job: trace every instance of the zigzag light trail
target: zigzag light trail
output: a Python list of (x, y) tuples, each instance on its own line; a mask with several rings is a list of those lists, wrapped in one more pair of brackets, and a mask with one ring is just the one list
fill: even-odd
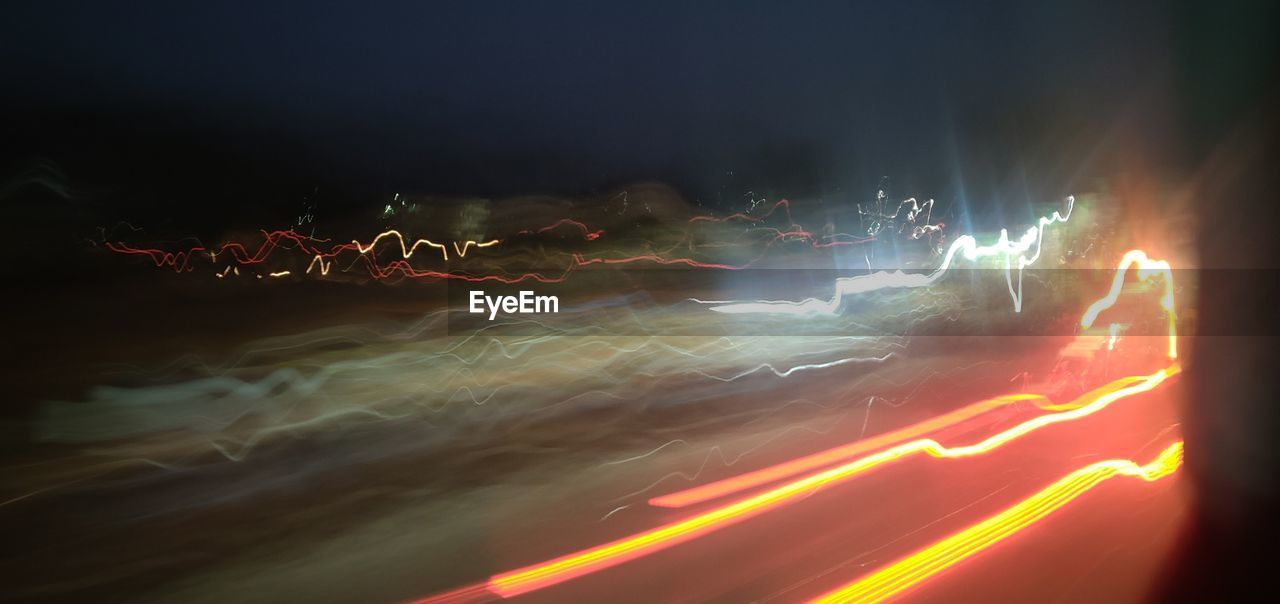
[[(936, 282), (946, 274), (959, 254), (969, 261), (1000, 255), (1004, 257), (1006, 280), (1016, 313), (1022, 310), (1022, 270), (1036, 262), (1041, 254), (1045, 229), (1054, 224), (1067, 222), (1074, 206), (1074, 197), (1068, 197), (1066, 214), (1054, 211), (1050, 216), (1040, 218), (1036, 226), (1031, 226), (1018, 241), (1010, 241), (1007, 229), (1003, 229), (996, 243), (980, 247), (973, 235), (965, 235), (957, 238), (948, 249), (939, 267), (928, 274), (880, 271), (871, 274), (839, 279), (835, 282), (835, 294), (829, 301), (810, 298), (800, 301), (767, 301), (745, 302), (697, 300), (702, 303), (712, 305), (711, 309), (717, 312), (736, 314), (763, 313), (805, 315), (832, 315), (840, 313), (844, 297), (890, 288), (913, 288), (926, 287)], [(1013, 270), (1019, 271), (1016, 288), (1012, 274)], [(1010, 265), (1010, 260), (1016, 258), (1015, 267)], [(1033, 247), (1035, 251), (1030, 256), (1026, 255)]]
[[(621, 265), (638, 264), (679, 265), (699, 269), (738, 270), (749, 268), (765, 258), (776, 244), (785, 241), (804, 241), (814, 250), (868, 243), (876, 237), (855, 237), (843, 233), (820, 236), (796, 224), (791, 214), (789, 201), (783, 199), (758, 216), (741, 212), (722, 217), (703, 214), (689, 218), (680, 240), (664, 251), (639, 253), (605, 249), (589, 254), (575, 252), (564, 255), (564, 264), (552, 272), (528, 272), (510, 277), (496, 274), (483, 274), (422, 268), (411, 264), (421, 246), (439, 251), (439, 259), (446, 262), (467, 257), (469, 251), (513, 243), (510, 237), (479, 240), (433, 240), (426, 238), (411, 239), (395, 228), (376, 234), (367, 244), (357, 239), (341, 243), (288, 230), (261, 231), (263, 239), (252, 251), (244, 244), (232, 241), (211, 247), (200, 244), (175, 252), (152, 248), (136, 247), (123, 242), (101, 241), (104, 248), (117, 254), (147, 256), (156, 267), (167, 267), (179, 273), (194, 272), (194, 259), (206, 257), (215, 265), (223, 255), (229, 256), (233, 267), (216, 274), (221, 278), (230, 274), (240, 275), (238, 268), (265, 265), (278, 250), (297, 250), (306, 256), (304, 274), (326, 276), (339, 256), (348, 252), (356, 254), (346, 270), (362, 260), (370, 277), (381, 280), (397, 277), (432, 280), (458, 280), (474, 282), (499, 282), (511, 284), (526, 282), (561, 283), (575, 269), (592, 265)], [(758, 224), (773, 216), (781, 207), (788, 225), (786, 229), (758, 226), (754, 229), (772, 233), (758, 255), (745, 263), (730, 264), (670, 254), (685, 246), (694, 251), (693, 227), (700, 224), (739, 221)], [(562, 218), (546, 226), (517, 230), (512, 237), (541, 235), (566, 230), (580, 233), (583, 242), (597, 242), (606, 233), (605, 229), (592, 229), (582, 222), (569, 218)], [(395, 240), (398, 258), (384, 265), (378, 262), (379, 251), (387, 240)], [(760, 242), (724, 241), (697, 245), (708, 248), (751, 244)]]
[(1151, 482), (1173, 474), (1182, 464), (1183, 443), (1178, 441), (1164, 450), (1150, 463), (1142, 465), (1127, 459), (1114, 459), (1095, 463), (1075, 471), (1042, 490), (999, 513), (898, 561), (864, 578), (817, 598), (813, 602), (826, 604), (881, 601), (901, 592), (965, 559), (999, 543), (1075, 500), (1097, 486), (1114, 477), (1132, 477)]

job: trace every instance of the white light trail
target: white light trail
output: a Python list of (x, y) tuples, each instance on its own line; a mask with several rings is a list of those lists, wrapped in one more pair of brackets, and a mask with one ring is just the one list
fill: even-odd
[[(1041, 218), (1017, 240), (1011, 240), (1007, 229), (1002, 229), (998, 241), (982, 247), (972, 235), (961, 236), (949, 247), (939, 267), (930, 273), (905, 273), (901, 270), (883, 271), (835, 280), (835, 295), (829, 300), (810, 298), (799, 301), (697, 301), (704, 304), (715, 304), (710, 309), (717, 312), (733, 314), (752, 314), (757, 313), (803, 315), (835, 315), (839, 313), (845, 297), (890, 288), (917, 288), (931, 285), (947, 273), (958, 255), (974, 263), (983, 258), (1002, 256), (1008, 288), (1016, 313), (1022, 309), (1022, 269), (1035, 263), (1040, 258), (1045, 230), (1053, 224), (1064, 223), (1069, 219), (1074, 203), (1074, 197), (1068, 197), (1065, 214), (1055, 211), (1049, 216)], [(1017, 270), (1016, 284), (1013, 274)]]

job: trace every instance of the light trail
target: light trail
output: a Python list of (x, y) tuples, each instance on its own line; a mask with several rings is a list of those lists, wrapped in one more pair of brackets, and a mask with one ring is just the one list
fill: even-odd
[(1084, 329), (1092, 328), (1100, 313), (1114, 306), (1122, 292), (1126, 276), (1130, 268), (1136, 266), (1139, 280), (1148, 281), (1161, 277), (1165, 291), (1160, 299), (1160, 304), (1165, 312), (1168, 325), (1169, 346), (1167, 356), (1172, 359), (1177, 359), (1177, 337), (1173, 279), (1171, 267), (1167, 261), (1151, 260), (1142, 250), (1132, 250), (1123, 255), (1107, 295), (1092, 304), (1083, 315), (1080, 324)]
[[(276, 250), (298, 250), (310, 257), (306, 275), (319, 265), (321, 275), (327, 275), (336, 257), (348, 252), (356, 253), (368, 266), (370, 274), (379, 279), (388, 277), (397, 272), (410, 277), (421, 277), (475, 280), (496, 280), (492, 279), (469, 279), (470, 275), (437, 271), (419, 271), (406, 262), (414, 257), (419, 248), (425, 246), (438, 250), (442, 261), (450, 261), (449, 247), (453, 248), (454, 256), (464, 259), (471, 250), (487, 248), (501, 244), (501, 239), (453, 241), (441, 243), (421, 238), (408, 243), (405, 236), (397, 230), (391, 229), (378, 234), (367, 244), (355, 239), (347, 243), (329, 244), (330, 240), (300, 234), (292, 230), (262, 231), (263, 241), (252, 251), (239, 242), (227, 242), (213, 248), (197, 245), (181, 252), (169, 252), (159, 249), (137, 248), (121, 242), (103, 241), (104, 248), (119, 254), (148, 256), (156, 267), (168, 267), (179, 273), (195, 271), (192, 259), (204, 256), (216, 265), (220, 256), (228, 255), (235, 266), (264, 264)], [(377, 262), (378, 250), (384, 247), (383, 240), (396, 240), (400, 258), (384, 268)], [(537, 280), (546, 281), (538, 276), (528, 274), (509, 281)], [(603, 231), (584, 233), (588, 242), (598, 237)], [(561, 223), (537, 230), (544, 233)]]
[[(835, 463), (872, 449), (957, 424), (995, 408), (1026, 401), (1049, 411), (1070, 408), (1072, 403), (1054, 407), (1042, 397), (1030, 394), (1015, 394), (977, 403), (874, 438), (844, 445), (773, 466), (651, 499), (649, 503), (658, 507), (679, 508), (736, 493)], [(1169, 358), (1178, 358), (1178, 322), (1174, 302), (1174, 278), (1169, 262), (1150, 258), (1141, 250), (1131, 250), (1122, 258), (1106, 295), (1088, 307), (1080, 321), (1081, 328), (1090, 329), (1101, 313), (1114, 306), (1124, 288), (1125, 279), (1132, 267), (1137, 266), (1138, 279), (1145, 282), (1161, 278), (1165, 290), (1160, 299), (1160, 305), (1169, 324)], [(1107, 339), (1107, 348), (1114, 348), (1119, 336), (1116, 325), (1111, 325)]]
[[(722, 497), (845, 460), (868, 450), (953, 425), (995, 408), (1029, 400), (1043, 409), (1056, 411), (1070, 409), (1074, 403), (1054, 406), (1036, 395), (1011, 395), (980, 402), (899, 430), (816, 453), (774, 466), (651, 499), (649, 504), (661, 507), (683, 507)], [(1160, 277), (1165, 288), (1159, 304), (1165, 312), (1168, 328), (1168, 358), (1177, 359), (1177, 338), (1172, 269), (1167, 261), (1153, 260), (1140, 250), (1131, 250), (1123, 256), (1107, 294), (1089, 306), (1082, 317), (1081, 327), (1091, 328), (1100, 313), (1114, 306), (1117, 302), (1130, 269), (1136, 265), (1139, 279), (1146, 282)], [(1114, 324), (1109, 327), (1107, 347), (1113, 349), (1118, 338), (1118, 326)]]
[(534, 234), (539, 234), (552, 231), (562, 226), (571, 226), (581, 231), (584, 238), (588, 241), (593, 241), (597, 239), (605, 233), (604, 229), (598, 230), (592, 230), (583, 223), (572, 219), (565, 218), (535, 231), (526, 229), (518, 232), (517, 235)]
[[(1065, 410), (1035, 417), (970, 445), (948, 447), (930, 438), (913, 440), (792, 481), (750, 497), (709, 510), (684, 520), (665, 525), (605, 544), (493, 576), (487, 581), (486, 590), (505, 598), (548, 587), (638, 558), (696, 538), (761, 514), (820, 488), (835, 484), (890, 462), (921, 453), (937, 458), (962, 458), (983, 454), (1041, 428), (1086, 417), (1106, 408), (1118, 400), (1152, 390), (1181, 370), (1175, 363), (1150, 375), (1117, 380), (1090, 394), (1097, 396), (1087, 403), (1069, 404)], [(1139, 264), (1139, 277), (1144, 280), (1156, 274), (1166, 276), (1166, 295), (1160, 303), (1169, 316), (1173, 314), (1173, 291), (1167, 263), (1150, 260), (1143, 252), (1135, 250), (1125, 254), (1109, 293), (1089, 307), (1082, 319), (1081, 326), (1088, 327), (1101, 311), (1114, 305), (1120, 294), (1128, 268)], [(801, 459), (799, 465), (829, 463), (825, 454), (817, 454), (818, 461)], [(1170, 350), (1176, 352), (1176, 332), (1170, 331)], [(1171, 330), (1176, 323), (1170, 318)]]
[(1003, 511), (902, 559), (866, 577), (813, 600), (825, 604), (882, 601), (1008, 538), (1066, 505), (1100, 484), (1117, 476), (1132, 477), (1151, 482), (1172, 474), (1181, 466), (1183, 454), (1183, 443), (1179, 441), (1164, 450), (1155, 460), (1143, 466), (1127, 459), (1114, 459), (1095, 463), (1075, 471), (1042, 490)]
[[(760, 217), (738, 212), (727, 217), (697, 216), (689, 219), (682, 239), (665, 251), (618, 257), (588, 257), (581, 253), (569, 253), (559, 275), (526, 273), (510, 278), (497, 275), (479, 275), (419, 268), (408, 262), (420, 257), (419, 248), (428, 247), (437, 250), (442, 261), (465, 258), (470, 251), (512, 242), (512, 238), (551, 233), (568, 228), (579, 230), (584, 242), (597, 242), (606, 232), (602, 229), (593, 230), (584, 223), (565, 217), (547, 226), (535, 229), (523, 229), (506, 238), (439, 242), (424, 238), (410, 241), (400, 230), (389, 229), (377, 234), (367, 243), (355, 239), (341, 243), (301, 234), (293, 230), (261, 231), (263, 239), (252, 252), (245, 244), (232, 241), (211, 248), (199, 243), (183, 251), (171, 252), (160, 249), (134, 247), (122, 242), (103, 241), (103, 247), (117, 254), (147, 256), (156, 267), (168, 267), (179, 273), (194, 272), (193, 259), (208, 258), (215, 266), (222, 257), (229, 257), (232, 266), (265, 264), (278, 250), (302, 252), (308, 260), (304, 274), (310, 275), (317, 266), (319, 275), (326, 276), (339, 256), (349, 252), (357, 255), (374, 279), (386, 279), (399, 276), (411, 278), (481, 281), (560, 283), (576, 268), (595, 264), (608, 265), (651, 263), (663, 265), (682, 265), (699, 269), (738, 270), (750, 267), (762, 259), (781, 241), (803, 240), (814, 250), (871, 242), (875, 237), (857, 238), (847, 234), (819, 235), (808, 231), (793, 222), (789, 200), (781, 200)], [(773, 233), (759, 255), (745, 264), (732, 265), (667, 254), (685, 246), (694, 249), (693, 225), (744, 220), (757, 225), (771, 216), (781, 207), (790, 226), (785, 230), (760, 226), (755, 229)], [(400, 257), (384, 265), (379, 263), (379, 252), (393, 239)], [(708, 248), (736, 244), (730, 241), (699, 245)], [(355, 265), (354, 260), (339, 272), (345, 272)]]
[(1090, 403), (1069, 411), (1036, 417), (971, 445), (947, 447), (931, 439), (916, 440), (810, 475), (748, 498), (710, 510), (692, 517), (602, 545), (491, 577), (488, 583), (489, 590), (503, 597), (509, 597), (544, 588), (641, 557), (696, 538), (763, 513), (820, 488), (840, 482), (887, 463), (920, 453), (940, 458), (962, 458), (988, 452), (1010, 441), (1046, 426), (1075, 420), (1098, 412), (1117, 400), (1152, 390), (1178, 371), (1178, 366), (1174, 365), (1144, 377), (1135, 383), (1131, 380), (1121, 380), (1104, 388), (1106, 392)]
[[(988, 399), (900, 429), (822, 451), (769, 467), (650, 499), (649, 504), (660, 507), (677, 508), (701, 503), (768, 484), (786, 478), (846, 460), (865, 452), (950, 427), (993, 410), (1021, 403), (1030, 403), (1043, 410), (1055, 411), (1079, 408), (1105, 394), (1105, 389), (1098, 389), (1068, 403), (1056, 404), (1043, 395), (1031, 394), (1015, 394)], [(1128, 377), (1115, 381), (1112, 385), (1125, 385), (1141, 380), (1141, 377)]]
[[(395, 237), (398, 241), (401, 251), (402, 257), (406, 259), (411, 258), (421, 244), (440, 250), (443, 260), (449, 260), (448, 247), (442, 244), (423, 238), (416, 240), (412, 245), (406, 246), (405, 238), (399, 231), (392, 229), (379, 234), (367, 245), (362, 244), (357, 240), (353, 240), (352, 244), (360, 253), (365, 254), (373, 250), (383, 238)], [(467, 239), (460, 247), (457, 241), (451, 242), (458, 257), (465, 257), (467, 251), (470, 247), (483, 248), (499, 244), (498, 238), (482, 242)]]
[(448, 260), (447, 246), (425, 239), (418, 239), (410, 246), (406, 247), (405, 240), (402, 234), (396, 230), (388, 230), (378, 235), (367, 245), (362, 244), (357, 240), (353, 240), (352, 243), (361, 254), (366, 254), (373, 250), (383, 238), (394, 237), (398, 240), (401, 250), (402, 257), (406, 259), (412, 257), (419, 245), (424, 245), (435, 248), (440, 250), (443, 260)]
[[(1016, 241), (1010, 240), (1007, 229), (1002, 229), (998, 240), (992, 245), (979, 246), (975, 237), (967, 235), (957, 238), (948, 249), (940, 266), (928, 274), (881, 271), (870, 274), (838, 279), (835, 283), (835, 294), (829, 301), (810, 298), (800, 301), (763, 301), (749, 302), (696, 300), (704, 304), (714, 304), (711, 309), (717, 312), (736, 314), (752, 314), (761, 313), (807, 315), (821, 314), (832, 315), (839, 313), (845, 297), (891, 288), (917, 288), (931, 285), (947, 273), (957, 255), (962, 254), (966, 260), (975, 261), (981, 258), (1003, 255), (1007, 285), (1016, 311), (1020, 313), (1022, 305), (1022, 269), (1035, 263), (1041, 255), (1044, 232), (1050, 225), (1067, 222), (1074, 206), (1074, 197), (1068, 197), (1066, 215), (1056, 211), (1049, 216), (1040, 218), (1037, 225), (1031, 227)], [(1018, 276), (1016, 289), (1012, 274), (1015, 269), (1010, 263), (1014, 257)], [(1034, 247), (1034, 253), (1027, 255)]]

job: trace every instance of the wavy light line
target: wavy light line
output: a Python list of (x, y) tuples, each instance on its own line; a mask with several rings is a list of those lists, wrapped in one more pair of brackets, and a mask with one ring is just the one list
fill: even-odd
[(1042, 427), (1078, 419), (1102, 410), (1117, 400), (1153, 389), (1179, 370), (1175, 365), (1145, 377), (1135, 384), (1117, 387), (1115, 382), (1104, 389), (1110, 389), (1090, 403), (1070, 411), (1036, 417), (974, 444), (956, 447), (947, 447), (930, 438), (912, 441), (791, 482), (754, 496), (660, 527), (602, 545), (491, 577), (488, 589), (501, 596), (508, 597), (547, 587), (671, 547), (760, 514), (820, 488), (837, 483), (889, 462), (918, 453), (947, 458), (967, 457), (984, 453)]
[[(381, 232), (366, 244), (358, 240), (330, 245), (330, 240), (301, 234), (292, 230), (262, 231), (263, 241), (252, 251), (240, 242), (226, 242), (214, 248), (198, 244), (184, 251), (170, 252), (159, 249), (136, 248), (122, 242), (103, 241), (104, 247), (118, 254), (148, 256), (157, 267), (166, 266), (179, 273), (195, 271), (192, 259), (205, 255), (215, 265), (225, 253), (235, 265), (263, 264), (278, 250), (297, 250), (309, 257), (307, 275), (319, 264), (319, 275), (327, 275), (337, 256), (349, 252), (358, 253), (373, 278), (384, 279), (399, 275), (411, 278), (446, 279), (516, 283), (532, 280), (547, 283), (560, 283), (574, 268), (595, 264), (652, 263), (714, 269), (736, 270), (749, 267), (765, 257), (776, 243), (794, 238), (806, 241), (815, 249), (854, 245), (874, 240), (874, 237), (857, 238), (847, 234), (817, 235), (794, 224), (787, 199), (782, 200), (760, 217), (739, 213), (725, 217), (699, 216), (689, 219), (688, 224), (742, 220), (758, 223), (768, 218), (779, 208), (783, 208), (790, 225), (786, 231), (770, 227), (757, 228), (774, 233), (758, 257), (742, 265), (705, 262), (686, 257), (666, 257), (667, 253), (683, 246), (693, 247), (692, 231), (686, 230), (684, 238), (666, 251), (619, 258), (587, 258), (579, 253), (572, 254), (560, 277), (530, 273), (511, 278), (489, 275), (479, 277), (473, 274), (420, 269), (409, 263), (422, 246), (436, 248), (445, 262), (451, 261), (450, 246), (455, 258), (464, 258), (471, 249), (485, 248), (502, 243), (506, 239), (451, 241), (443, 243), (421, 238), (409, 243), (404, 234), (394, 228)], [(543, 234), (567, 227), (577, 228), (586, 242), (594, 242), (605, 234), (604, 230), (592, 230), (584, 223), (565, 217), (548, 226), (518, 231), (514, 236)], [(385, 240), (395, 240), (401, 256), (384, 267), (378, 263), (378, 250)], [(726, 243), (704, 245), (709, 248)]]
[[(864, 451), (953, 425), (989, 410), (1027, 400), (1044, 399), (1033, 395), (1013, 395), (980, 402), (923, 422), (869, 439), (844, 445), (752, 472), (651, 499), (649, 504), (661, 507), (682, 507), (707, 501), (759, 486), (847, 459)], [(1169, 331), (1168, 358), (1177, 359), (1176, 317), (1172, 273), (1168, 262), (1151, 259), (1141, 250), (1131, 250), (1122, 257), (1107, 295), (1090, 305), (1082, 317), (1081, 326), (1086, 329), (1091, 328), (1100, 313), (1114, 306), (1120, 296), (1128, 270), (1136, 264), (1139, 280), (1149, 281), (1157, 277), (1163, 279), (1164, 291), (1159, 303), (1165, 312)], [(1072, 404), (1054, 405), (1036, 401), (1036, 406), (1053, 411), (1070, 409)], [(1113, 349), (1118, 338), (1118, 324), (1109, 328), (1108, 348)]]
[(1169, 341), (1168, 358), (1177, 359), (1177, 338), (1173, 280), (1171, 266), (1167, 261), (1150, 259), (1142, 250), (1131, 250), (1122, 257), (1108, 294), (1091, 305), (1083, 315), (1080, 323), (1083, 328), (1089, 328), (1093, 326), (1099, 314), (1115, 305), (1122, 291), (1126, 275), (1130, 268), (1136, 265), (1139, 280), (1150, 281), (1158, 277), (1163, 279), (1164, 292), (1160, 299), (1161, 307), (1165, 310), (1168, 327)]
[[(1056, 411), (1078, 408), (1106, 393), (1104, 388), (1088, 393), (1073, 401), (1055, 405), (1046, 396), (1034, 394), (1015, 394), (988, 399), (900, 429), (832, 448), (769, 467), (650, 499), (649, 504), (660, 507), (677, 508), (701, 503), (760, 486), (846, 460), (864, 452), (950, 427), (995, 409), (1028, 402), (1043, 410)], [(1126, 377), (1111, 383), (1122, 385), (1143, 379), (1140, 377)]]
[[(1010, 241), (1007, 229), (1002, 229), (998, 240), (993, 244), (981, 247), (972, 235), (958, 237), (948, 249), (940, 266), (929, 274), (880, 271), (870, 274), (838, 279), (835, 283), (835, 295), (827, 301), (811, 298), (800, 301), (768, 301), (746, 302), (697, 300), (706, 304), (716, 304), (711, 309), (718, 312), (736, 314), (770, 313), (777, 314), (837, 314), (840, 310), (844, 297), (890, 288), (916, 288), (929, 286), (946, 274), (957, 255), (962, 253), (967, 260), (974, 261), (981, 258), (1000, 255), (1004, 255), (1006, 280), (1014, 305), (1015, 312), (1020, 312), (1022, 305), (1022, 270), (1037, 261), (1041, 253), (1045, 229), (1054, 224), (1067, 222), (1074, 206), (1074, 197), (1068, 197), (1066, 215), (1056, 211), (1049, 216), (1040, 218), (1037, 225), (1031, 227), (1016, 241)], [(1014, 267), (1009, 264), (1014, 257), (1018, 274), (1016, 290), (1012, 274)]]
[(536, 230), (523, 230), (517, 233), (518, 235), (549, 232), (563, 226), (571, 226), (580, 230), (587, 241), (593, 241), (597, 239), (605, 233), (603, 229), (593, 231), (583, 223), (572, 219), (564, 218), (550, 225)]
[(1164, 450), (1155, 460), (1143, 466), (1127, 459), (1116, 459), (1098, 462), (1075, 471), (1042, 490), (1003, 511), (938, 542), (868, 576), (813, 600), (823, 603), (872, 602), (884, 600), (1008, 538), (1066, 505), (1108, 479), (1119, 476), (1132, 477), (1151, 482), (1172, 474), (1182, 465), (1183, 443), (1179, 441)]

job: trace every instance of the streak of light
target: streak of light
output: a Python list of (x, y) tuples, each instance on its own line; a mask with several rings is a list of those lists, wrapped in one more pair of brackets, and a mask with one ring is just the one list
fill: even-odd
[(1125, 385), (1138, 381), (1141, 377), (1126, 377), (1065, 404), (1053, 404), (1046, 396), (1033, 394), (1015, 394), (988, 399), (900, 429), (822, 451), (769, 467), (650, 499), (650, 505), (673, 508), (684, 507), (723, 497), (846, 460), (867, 451), (896, 443), (955, 425), (998, 408), (1028, 402), (1042, 409), (1056, 411), (1078, 408), (1107, 393), (1110, 386)]
[[(254, 251), (237, 242), (227, 242), (215, 247), (207, 247), (201, 244), (180, 252), (169, 252), (159, 249), (136, 248), (121, 242), (103, 242), (104, 247), (119, 254), (148, 256), (157, 267), (166, 266), (180, 273), (193, 271), (192, 258), (205, 254), (215, 266), (224, 254), (235, 265), (263, 264), (277, 250), (297, 250), (310, 257), (306, 275), (319, 265), (319, 275), (328, 275), (333, 262), (344, 252), (357, 252), (373, 278), (384, 279), (399, 275), (410, 278), (447, 279), (517, 283), (533, 280), (544, 283), (561, 283), (574, 268), (595, 264), (656, 263), (666, 265), (685, 265), (693, 268), (735, 270), (746, 268), (761, 260), (779, 241), (806, 240), (814, 250), (872, 242), (874, 237), (860, 238), (845, 234), (817, 235), (795, 225), (790, 214), (789, 202), (783, 199), (762, 216), (752, 216), (742, 213), (725, 217), (699, 216), (689, 219), (688, 224), (744, 220), (758, 224), (782, 207), (791, 226), (785, 231), (770, 227), (756, 227), (774, 233), (758, 257), (742, 265), (730, 265), (665, 255), (684, 245), (693, 246), (692, 232), (686, 232), (685, 237), (666, 252), (619, 258), (600, 259), (574, 254), (560, 276), (526, 273), (513, 278), (419, 269), (408, 263), (423, 246), (439, 250), (442, 260), (450, 261), (449, 247), (457, 258), (464, 258), (470, 250), (500, 245), (502, 239), (438, 242), (423, 238), (409, 242), (400, 231), (392, 229), (381, 232), (366, 244), (356, 239), (346, 243), (329, 244), (330, 240), (300, 234), (292, 230), (262, 231), (263, 241)], [(567, 226), (581, 231), (584, 241), (591, 242), (599, 240), (606, 231), (591, 229), (582, 222), (565, 218), (543, 228), (519, 230), (515, 235), (544, 234)], [(387, 241), (395, 241), (400, 257), (383, 267), (378, 261), (378, 250)], [(722, 244), (706, 244), (706, 248)]]
[[(402, 255), (406, 259), (410, 258), (421, 244), (441, 250), (443, 260), (449, 260), (448, 247), (443, 244), (434, 242), (424, 238), (415, 240), (413, 244), (406, 246), (405, 238), (399, 231), (392, 229), (379, 234), (366, 246), (355, 239), (351, 242), (360, 253), (367, 253), (373, 250), (383, 238), (393, 237), (398, 240)], [(471, 240), (465, 241), (460, 248), (457, 241), (452, 242), (455, 251), (459, 257), (465, 257), (466, 251), (472, 246), (483, 248), (498, 244), (500, 240), (494, 239), (486, 242), (479, 242)]]
[(464, 257), (469, 247), (484, 248), (492, 246), (501, 242), (497, 239), (493, 239), (485, 242), (478, 242), (470, 240), (466, 241), (460, 247), (457, 241), (451, 242), (458, 257)]
[(824, 603), (874, 602), (886, 599), (1008, 538), (1066, 505), (1108, 479), (1119, 476), (1132, 477), (1151, 482), (1172, 474), (1182, 463), (1183, 443), (1178, 441), (1167, 448), (1153, 461), (1143, 466), (1129, 459), (1115, 459), (1098, 462), (1075, 471), (1042, 490), (995, 515), (988, 518), (857, 581), (826, 594), (813, 601)]
[(305, 272), (309, 274), (315, 266), (319, 265), (319, 271), (322, 276), (328, 275), (330, 269), (333, 263), (332, 261), (326, 262), (325, 258), (320, 255), (316, 255), (308, 266)]
[(977, 443), (963, 446), (947, 447), (931, 439), (916, 440), (813, 474), (750, 497), (696, 515), (690, 518), (655, 528), (638, 534), (547, 561), (493, 576), (488, 583), (489, 589), (500, 596), (509, 597), (547, 587), (653, 553), (756, 516), (816, 490), (848, 479), (878, 466), (919, 453), (941, 458), (959, 458), (982, 454), (1042, 427), (1075, 420), (1092, 414), (1123, 398), (1152, 390), (1178, 371), (1178, 365), (1174, 365), (1144, 377), (1135, 383), (1122, 381), (1109, 385), (1106, 392), (1090, 403), (1069, 411), (1040, 416), (1026, 421)]
[(1160, 303), (1165, 312), (1168, 325), (1169, 342), (1168, 358), (1177, 359), (1177, 339), (1173, 281), (1171, 267), (1167, 261), (1151, 260), (1142, 250), (1131, 250), (1122, 257), (1108, 294), (1091, 305), (1083, 315), (1080, 324), (1085, 329), (1092, 327), (1099, 314), (1115, 305), (1122, 291), (1126, 276), (1130, 268), (1136, 265), (1138, 278), (1143, 281), (1151, 281), (1158, 277), (1162, 279), (1164, 292), (1160, 299)]
[(648, 254), (623, 258), (586, 258), (582, 255), (575, 253), (573, 257), (576, 265), (581, 266), (596, 264), (625, 264), (639, 262), (650, 262), (665, 265), (681, 264), (697, 268), (706, 268), (726, 270), (739, 270), (747, 267), (745, 266), (730, 265), (719, 263), (706, 263), (687, 258), (664, 258), (656, 254)]
[(562, 226), (570, 226), (580, 230), (587, 241), (594, 241), (604, 234), (605, 230), (597, 230), (593, 231), (583, 223), (572, 219), (565, 218), (545, 227), (536, 230), (524, 230), (517, 233), (517, 235), (538, 233), (539, 234), (552, 231)]
[[(330, 240), (302, 235), (289, 229), (271, 232), (263, 231), (263, 242), (252, 252), (242, 244), (230, 241), (212, 249), (199, 244), (183, 252), (168, 252), (157, 249), (136, 248), (123, 243), (104, 242), (104, 247), (119, 254), (148, 256), (157, 267), (167, 266), (178, 272), (192, 272), (191, 258), (205, 253), (215, 265), (223, 254), (229, 255), (234, 263), (240, 265), (254, 265), (266, 262), (274, 250), (281, 249), (297, 249), (312, 257), (307, 273), (319, 263), (322, 275), (328, 274), (328, 269), (336, 257), (345, 252), (352, 251), (365, 255), (373, 275), (382, 279), (395, 271), (381, 269), (370, 256), (376, 256), (376, 249), (384, 240), (393, 239), (397, 241), (402, 260), (411, 259), (421, 245), (439, 249), (443, 260), (449, 261), (448, 245), (420, 238), (409, 245), (402, 234), (395, 230), (383, 231), (366, 244), (354, 239), (349, 243), (329, 245), (327, 251), (321, 246)], [(487, 248), (501, 243), (500, 238), (486, 241), (450, 241), (456, 257), (463, 258), (472, 249)], [(433, 273), (429, 276), (458, 277), (453, 274)], [(397, 267), (401, 273), (410, 274), (402, 267)], [(285, 247), (286, 242), (293, 247)]]
[[(1010, 239), (1008, 229), (1002, 229), (996, 243), (981, 247), (972, 235), (959, 236), (948, 249), (939, 267), (928, 274), (880, 271), (871, 274), (839, 279), (835, 282), (835, 294), (829, 301), (810, 298), (800, 301), (764, 301), (748, 302), (726, 301), (698, 301), (706, 304), (714, 304), (712, 310), (723, 313), (740, 314), (766, 313), (807, 315), (814, 314), (833, 315), (839, 313), (845, 297), (888, 288), (917, 288), (931, 285), (947, 273), (959, 253), (972, 262), (985, 257), (1003, 256), (1007, 286), (1016, 312), (1020, 312), (1022, 305), (1022, 270), (1037, 261), (1041, 254), (1045, 230), (1051, 225), (1068, 221), (1075, 199), (1068, 196), (1066, 213), (1054, 212), (1049, 216), (1040, 218), (1037, 224), (1031, 227), (1016, 241)], [(1018, 274), (1016, 286), (1013, 277), (1014, 269)]]
[[(1041, 397), (1033, 395), (1012, 395), (983, 401), (905, 428), (868, 439), (833, 448), (770, 467), (670, 494), (653, 498), (648, 503), (661, 507), (682, 507), (711, 500), (842, 461), (865, 451), (953, 425), (995, 408), (1029, 400), (1043, 409), (1054, 411), (1076, 408), (1088, 395), (1071, 404), (1054, 406)], [(1085, 328), (1091, 327), (1099, 314), (1116, 303), (1129, 270), (1135, 264), (1139, 267), (1138, 276), (1142, 281), (1161, 277), (1166, 291), (1159, 301), (1168, 321), (1169, 337), (1168, 357), (1176, 359), (1176, 320), (1171, 270), (1168, 262), (1151, 260), (1141, 250), (1133, 250), (1126, 253), (1119, 265), (1108, 294), (1095, 302), (1084, 313), (1081, 324)], [(1118, 338), (1119, 324), (1111, 324), (1107, 344), (1108, 351), (1113, 349)], [(1105, 388), (1096, 392), (1104, 393)], [(1111, 384), (1119, 384), (1123, 379)]]

